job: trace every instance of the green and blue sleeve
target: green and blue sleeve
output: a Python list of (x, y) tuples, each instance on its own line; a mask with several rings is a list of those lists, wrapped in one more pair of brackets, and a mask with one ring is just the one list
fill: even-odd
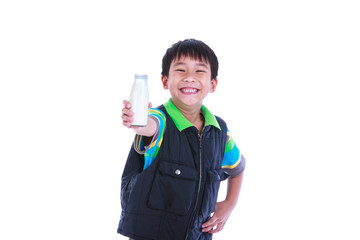
[(150, 110), (149, 108), (149, 117), (150, 117), (155, 120), (155, 121), (157, 125), (157, 129), (152, 139), (151, 143), (147, 146), (145, 146), (144, 142), (145, 138), (144, 136), (138, 135), (135, 136), (134, 145), (135, 150), (139, 153), (144, 155), (144, 170), (152, 163), (156, 156), (160, 148), (163, 139), (164, 129), (165, 131), (166, 119), (164, 113), (160, 110), (155, 108), (151, 108)]
[(227, 140), (225, 148), (224, 159), (223, 157), (222, 167), (225, 173), (227, 173), (230, 177), (234, 177), (240, 174), (244, 171), (245, 167), (245, 163), (246, 161), (242, 154), (241, 153), (232, 137), (231, 133), (227, 129)]

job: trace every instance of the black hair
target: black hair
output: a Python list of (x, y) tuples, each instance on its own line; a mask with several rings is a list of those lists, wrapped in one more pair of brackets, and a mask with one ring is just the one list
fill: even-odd
[(218, 61), (217, 57), (212, 49), (207, 45), (201, 41), (193, 39), (185, 39), (187, 40), (180, 41), (174, 44), (169, 48), (167, 50), (162, 60), (162, 70), (161, 74), (167, 77), (169, 73), (169, 69), (171, 64), (175, 58), (179, 59), (181, 57), (189, 57), (196, 60), (200, 60), (209, 63), (211, 70), (211, 79), (216, 78), (218, 73)]

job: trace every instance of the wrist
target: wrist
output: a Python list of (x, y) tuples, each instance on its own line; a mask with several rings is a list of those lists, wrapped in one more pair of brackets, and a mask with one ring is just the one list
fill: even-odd
[(136, 134), (141, 135), (147, 137), (152, 137), (155, 133), (157, 129), (157, 125), (154, 119), (150, 117), (148, 117), (147, 121), (147, 125), (143, 127), (134, 127), (133, 130), (134, 130)]
[(236, 207), (237, 203), (237, 199), (232, 199), (227, 197), (224, 201), (228, 207), (232, 210)]

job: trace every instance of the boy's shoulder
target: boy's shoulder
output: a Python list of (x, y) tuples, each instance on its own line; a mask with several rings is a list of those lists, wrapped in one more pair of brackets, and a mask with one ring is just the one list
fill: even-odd
[(216, 115), (214, 115), (214, 116), (218, 122), (220, 126), (221, 125), (225, 125), (226, 127), (226, 123), (224, 119)]
[(227, 134), (228, 130), (227, 125), (224, 119), (216, 115), (214, 115), (220, 127), (221, 131), (222, 131)]

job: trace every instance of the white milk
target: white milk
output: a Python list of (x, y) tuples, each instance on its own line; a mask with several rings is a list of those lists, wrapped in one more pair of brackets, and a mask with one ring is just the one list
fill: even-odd
[(148, 117), (148, 110), (149, 98), (147, 82), (147, 75), (143, 75), (137, 74), (136, 73), (134, 83), (131, 90), (130, 98), (131, 110), (134, 114), (133, 116), (134, 120), (131, 124), (133, 126), (146, 126)]

